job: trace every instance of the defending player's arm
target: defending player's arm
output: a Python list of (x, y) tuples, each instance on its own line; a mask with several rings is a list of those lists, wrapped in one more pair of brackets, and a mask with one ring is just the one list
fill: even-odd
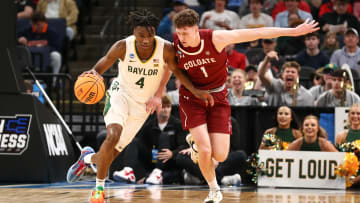
[(217, 30), (213, 32), (213, 42), (216, 48), (219, 52), (225, 47), (230, 44), (234, 44), (239, 43), (253, 41), (259, 39), (274, 38), (282, 36), (299, 36), (303, 35), (319, 30), (318, 23), (314, 20), (310, 22), (308, 18), (304, 23), (300, 25), (295, 28), (288, 28), (268, 27), (248, 29), (224, 30)]
[(125, 40), (121, 40), (114, 43), (114, 44), (106, 54), (106, 55), (101, 58), (90, 71), (87, 71), (83, 74), (87, 73), (91, 73), (100, 75), (107, 71), (115, 62), (118, 59), (124, 60), (126, 49), (126, 44)]
[(194, 87), (194, 86), (184, 71), (177, 67), (175, 51), (174, 46), (170, 44), (166, 44), (165, 48), (164, 57), (169, 68), (187, 89), (191, 92), (197, 97), (204, 101), (208, 106), (209, 102), (212, 107), (214, 104), (214, 100), (210, 93), (204, 90), (200, 90)]

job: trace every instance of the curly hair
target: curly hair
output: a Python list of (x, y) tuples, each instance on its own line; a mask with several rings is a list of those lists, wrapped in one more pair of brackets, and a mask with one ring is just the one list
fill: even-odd
[(181, 28), (187, 26), (191, 27), (195, 25), (198, 25), (199, 21), (199, 14), (195, 11), (191, 9), (185, 9), (178, 13), (174, 16), (174, 24), (176, 28)]
[[(128, 23), (132, 26), (133, 29), (138, 26), (141, 26), (146, 27), (149, 32), (150, 33), (154, 34), (156, 29), (159, 25), (160, 21), (154, 14), (149, 11), (145, 9), (141, 9), (141, 10), (130, 12)], [(151, 29), (154, 28), (155, 28), (155, 30)]]

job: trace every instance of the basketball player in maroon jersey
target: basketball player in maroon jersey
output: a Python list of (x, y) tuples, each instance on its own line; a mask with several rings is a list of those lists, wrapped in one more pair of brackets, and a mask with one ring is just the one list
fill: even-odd
[[(225, 87), (225, 83), (227, 76), (227, 56), (224, 49), (227, 45), (232, 44), (253, 41), (262, 38), (273, 38), (283, 36), (299, 36), (319, 30), (317, 22), (307, 20), (302, 24), (295, 28), (281, 28), (273, 27), (249, 29), (227, 30), (202, 30), (198, 28), (199, 16), (194, 10), (187, 9), (180, 12), (174, 17), (174, 21), (176, 32), (174, 35), (174, 44), (178, 61), (178, 67), (173, 71), (178, 78), (183, 82), (179, 92), (180, 115), (184, 129), (189, 129), (191, 137), (186, 138), (192, 149), (192, 158), (194, 162), (198, 161), (200, 169), (210, 188), (210, 192), (204, 202), (220, 202), (223, 198), (216, 180), (214, 162), (223, 162), (227, 157), (229, 149), (231, 129), (231, 123), (230, 118), (231, 110), (227, 98), (227, 90)], [(211, 95), (207, 100), (202, 100), (192, 94), (193, 89), (207, 90)], [(188, 79), (184, 79), (184, 75), (187, 75)], [(181, 71), (186, 74), (179, 73)]]

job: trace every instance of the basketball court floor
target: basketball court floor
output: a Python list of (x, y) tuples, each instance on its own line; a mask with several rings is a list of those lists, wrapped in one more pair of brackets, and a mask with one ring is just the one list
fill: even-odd
[[(222, 203), (234, 203), (238, 202), (251, 203), (355, 203), (360, 202), (360, 190), (333, 190), (274, 188), (269, 188), (238, 186), (240, 187), (226, 187), (222, 188), (224, 198)], [(145, 203), (188, 203), (203, 202), (208, 192), (207, 187), (203, 186), (164, 185), (163, 186), (147, 185), (148, 184), (141, 185), (112, 182), (106, 183), (106, 203), (128, 202)], [(22, 202), (33, 203), (37, 202), (44, 203), (85, 203), (89, 202), (89, 196), (95, 184), (95, 181), (81, 181), (75, 184), (60, 183), (46, 184), (20, 184), (0, 185), (0, 203), (17, 202)]]

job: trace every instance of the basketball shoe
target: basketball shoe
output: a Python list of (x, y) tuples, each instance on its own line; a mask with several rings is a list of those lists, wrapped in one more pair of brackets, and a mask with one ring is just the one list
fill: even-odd
[(84, 161), (84, 157), (87, 155), (95, 152), (91, 147), (87, 146), (82, 149), (81, 154), (78, 160), (68, 169), (67, 176), (67, 182), (69, 183), (73, 183), (79, 180), (79, 179), (84, 173), (86, 169), (90, 164), (86, 164)]
[(192, 161), (196, 164), (198, 163), (199, 155), (197, 149), (197, 145), (195, 143), (191, 134), (189, 134), (186, 136), (186, 140), (189, 145), (191, 149), (191, 157)]
[(162, 170), (155, 168), (151, 173), (148, 178), (147, 178), (145, 182), (149, 184), (157, 185), (162, 184), (163, 181)]
[(116, 181), (122, 182), (123, 181), (130, 183), (135, 183), (136, 181), (136, 180), (133, 169), (130, 167), (125, 167), (120, 171), (114, 171), (113, 175), (113, 179)]
[(210, 191), (207, 197), (204, 201), (204, 203), (219, 203), (223, 198), (222, 194), (220, 190), (220, 189), (215, 188), (217, 189), (210, 189)]
[(90, 201), (92, 203), (104, 203), (105, 199), (105, 192), (103, 187), (101, 186), (97, 186), (99, 187), (94, 188)]

